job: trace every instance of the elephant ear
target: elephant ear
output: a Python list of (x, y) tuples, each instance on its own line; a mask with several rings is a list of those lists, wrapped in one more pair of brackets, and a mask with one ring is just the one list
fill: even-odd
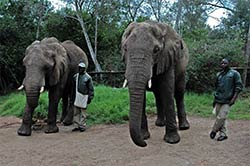
[(67, 53), (65, 49), (59, 43), (58, 46), (56, 48), (55, 53), (52, 57), (54, 61), (54, 65), (49, 81), (49, 83), (51, 86), (55, 85), (60, 81), (67, 70), (68, 67), (67, 62)]
[(169, 26), (161, 23), (157, 25), (161, 28), (162, 32), (162, 39), (164, 43), (164, 48), (160, 56), (159, 57), (160, 60), (158, 60), (157, 67), (157, 74), (160, 74), (166, 71), (174, 65), (183, 55), (182, 53), (184, 48), (183, 42), (182, 40), (176, 32), (176, 31)]
[(187, 47), (186, 46), (184, 41), (180, 38), (178, 39), (174, 42), (175, 60), (174, 58), (175, 62), (180, 61), (178, 60), (185, 58), (185, 59), (188, 57), (184, 57), (188, 55)]
[(121, 45), (122, 49), (121, 47), (122, 53), (122, 59), (124, 62), (125, 58), (126, 46), (124, 45), (126, 42), (126, 40), (131, 33), (134, 28), (135, 27), (137, 23), (133, 22), (129, 24), (129, 25), (125, 30), (122, 36)]
[(46, 50), (44, 54), (46, 55), (44, 55), (47, 59), (47, 60), (51, 62), (52, 61), (53, 66), (49, 74), (49, 85), (52, 86), (58, 84), (61, 80), (67, 70), (68, 67), (67, 62), (67, 53), (65, 49), (60, 43), (54, 42), (48, 43), (43, 43), (45, 47), (44, 47)]

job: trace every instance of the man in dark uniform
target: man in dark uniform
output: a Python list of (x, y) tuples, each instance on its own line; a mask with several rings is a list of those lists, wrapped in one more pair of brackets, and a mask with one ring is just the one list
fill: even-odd
[(237, 71), (230, 68), (229, 61), (229, 60), (225, 58), (221, 60), (220, 66), (223, 70), (221, 72), (217, 73), (217, 77), (215, 87), (214, 99), (214, 103), (213, 103), (216, 116), (216, 120), (211, 131), (210, 136), (211, 139), (214, 139), (217, 133), (218, 132), (219, 132), (219, 136), (216, 141), (222, 141), (228, 138), (227, 133), (226, 122), (227, 116), (230, 110), (230, 108), (235, 102), (237, 98), (239, 93), (241, 92), (243, 87), (240, 74)]

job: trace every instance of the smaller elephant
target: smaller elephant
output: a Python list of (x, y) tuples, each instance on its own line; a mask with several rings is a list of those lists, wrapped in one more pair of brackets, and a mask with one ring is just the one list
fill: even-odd
[(130, 102), (129, 125), (131, 138), (136, 145), (143, 147), (147, 145), (144, 140), (150, 137), (145, 110), (146, 100), (146, 90), (152, 91), (154, 95), (157, 109), (157, 115), (156, 126), (165, 126), (166, 130), (164, 140), (169, 143), (174, 144), (180, 142), (180, 137), (177, 130), (176, 114), (174, 108), (175, 107), (174, 100), (175, 99), (177, 107), (177, 113), (179, 121), (179, 130), (189, 129), (189, 123), (186, 117), (184, 102), (185, 82), (185, 75), (189, 57), (188, 50), (184, 42), (178, 34), (169, 26), (165, 24), (152, 21), (144, 21), (146, 22), (137, 23), (133, 22), (127, 27), (122, 37), (121, 46), (122, 44), (122, 55), (126, 65), (125, 77), (128, 84)]
[(50, 38), (46, 38), (41, 41), (34, 41), (31, 45), (27, 47), (23, 61), (24, 65), (26, 69), (25, 77), (23, 83), (19, 89), (20, 90), (24, 88), (26, 95), (26, 104), (24, 109), (23, 118), (21, 126), (17, 131), (18, 135), (25, 136), (30, 136), (31, 134), (32, 117), (34, 110), (38, 105), (39, 97), (41, 92), (46, 88), (48, 91), (48, 96), (49, 100), (48, 107), (48, 112), (47, 127), (44, 133), (54, 133), (60, 131), (56, 124), (56, 117), (58, 110), (58, 105), (61, 98), (62, 100), (62, 119), (66, 125), (72, 122), (73, 113), (71, 107), (72, 109), (72, 103), (69, 102), (70, 97), (73, 90), (72, 82), (73, 76), (77, 71), (78, 67), (77, 67), (80, 62), (84, 62), (88, 66), (88, 60), (86, 55), (83, 50), (79, 47), (73, 42), (69, 40), (62, 42), (64, 43), (59, 42), (56, 38), (52, 37)]

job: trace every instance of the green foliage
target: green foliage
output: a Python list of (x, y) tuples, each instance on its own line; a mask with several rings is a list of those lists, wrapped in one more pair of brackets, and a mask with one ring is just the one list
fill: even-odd
[[(1, 1), (0, 6), (0, 56), (0, 93), (5, 93), (7, 89), (12, 89), (16, 87), (21, 83), (24, 76), (24, 69), (22, 65), (22, 61), (26, 47), (34, 41), (36, 36), (37, 26), (37, 17), (38, 7), (36, 12), (34, 7), (29, 4), (38, 4), (40, 0), (17, 0), (12, 0), (5, 1)], [(50, 8), (49, 4), (43, 8)]]
[(75, 20), (65, 16), (73, 11), (67, 10), (64, 11), (58, 11), (54, 13), (51, 13), (49, 14), (44, 26), (45, 28), (45, 36), (41, 37), (43, 38), (49, 36), (53, 36), (57, 38), (60, 41), (70, 40), (74, 41), (77, 45), (81, 46), (83, 50), (86, 50), (87, 47), (83, 47), (82, 44), (84, 41), (83, 37), (81, 37), (81, 31), (80, 24)]
[(216, 73), (220, 70), (219, 65), (222, 58), (225, 57), (231, 58), (232, 61), (231, 66), (238, 67), (236, 66), (241, 66), (244, 60), (244, 56), (242, 54), (241, 48), (242, 42), (237, 40), (214, 39), (202, 39), (195, 41), (191, 41), (187, 40), (187, 42), (190, 54), (190, 61), (188, 67), (187, 89), (190, 90), (201, 93), (202, 92), (208, 92), (213, 90), (215, 81)]
[(248, 37), (246, 36), (250, 22), (250, 5), (249, 0), (240, 0), (232, 2), (234, 5), (234, 7), (231, 13), (228, 14), (228, 18), (223, 20), (223, 24), (225, 27), (226, 28), (230, 29), (241, 30), (244, 36), (244, 37)]
[[(87, 121), (88, 125), (105, 123), (106, 124), (124, 123), (124, 122), (128, 121), (129, 100), (128, 91), (127, 89), (115, 88), (108, 87), (100, 85), (95, 87), (95, 96), (91, 103), (88, 107), (87, 112)], [(185, 100), (186, 110), (189, 115), (196, 115), (204, 117), (212, 117), (212, 104), (213, 98), (212, 94), (198, 94), (189, 92), (185, 96)], [(4, 96), (0, 96), (0, 116), (13, 116), (22, 117), (23, 112), (25, 104), (25, 95), (22, 91), (18, 93), (12, 93), (8, 95)], [(233, 107), (229, 115), (229, 119), (250, 119), (250, 105), (249, 101), (250, 97), (245, 95), (248, 91), (244, 91), (240, 97), (240, 98)], [(47, 118), (47, 111), (48, 103), (47, 93), (44, 93), (40, 96), (39, 105), (34, 112), (33, 117), (37, 119), (43, 119)], [(155, 100), (153, 95), (151, 92), (147, 92), (146, 108), (147, 114), (156, 114)], [(59, 106), (59, 112), (61, 111), (61, 103)], [(60, 118), (60, 113), (58, 115)]]

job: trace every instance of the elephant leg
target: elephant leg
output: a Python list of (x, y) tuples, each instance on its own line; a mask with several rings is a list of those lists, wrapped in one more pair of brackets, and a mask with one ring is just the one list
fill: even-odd
[(56, 88), (51, 88), (49, 92), (49, 99), (48, 114), (47, 127), (45, 131), (45, 133), (55, 133), (59, 131), (59, 129), (57, 125), (56, 124), (57, 113), (58, 109), (58, 105), (60, 98), (61, 94), (60, 96), (60, 91), (58, 87), (54, 87)]
[(165, 114), (163, 110), (161, 102), (158, 96), (159, 96), (159, 93), (156, 92), (154, 93), (156, 105), (157, 111), (157, 118), (155, 122), (155, 125), (161, 127), (165, 126), (166, 124), (165, 118)]
[(68, 106), (68, 102), (69, 104), (68, 100), (68, 96), (64, 95), (62, 99), (62, 112), (60, 120), (60, 123), (61, 121), (62, 123), (65, 118), (67, 114)]
[(73, 118), (74, 112), (73, 105), (74, 104), (70, 103), (68, 95), (67, 95), (63, 97), (63, 108), (62, 112), (61, 123), (62, 121), (64, 125), (67, 126), (71, 125), (73, 122)]
[(183, 74), (183, 76), (178, 77), (181, 78), (177, 80), (175, 86), (175, 97), (177, 109), (177, 114), (178, 118), (179, 128), (181, 130), (186, 130), (190, 128), (190, 125), (188, 121), (186, 116), (184, 100), (185, 86), (185, 74)]
[(74, 105), (72, 104), (71, 103), (68, 107), (67, 113), (65, 119), (64, 117), (63, 123), (65, 126), (69, 126), (69, 125), (73, 124), (74, 110)]
[(148, 125), (146, 113), (146, 94), (144, 95), (143, 110), (142, 114), (141, 129), (142, 135), (145, 140), (149, 138), (150, 138), (150, 134), (148, 129)]
[(168, 99), (165, 103), (163, 107), (166, 108), (166, 130), (165, 134), (164, 139), (167, 143), (174, 144), (179, 142), (180, 141), (180, 137), (177, 131), (176, 116), (174, 109), (174, 97), (175, 96), (171, 95), (167, 97), (169, 98)]
[(165, 134), (164, 139), (167, 143), (174, 144), (179, 142), (180, 141), (180, 137), (177, 130), (176, 115), (174, 108), (175, 108), (174, 103), (174, 90), (175, 86), (174, 81), (174, 71), (175, 70), (171, 69), (167, 73), (163, 75), (160, 82), (159, 87), (161, 91), (160, 96), (160, 100), (162, 104), (162, 107), (164, 111), (166, 119), (166, 124), (165, 128), (166, 130)]
[(156, 107), (157, 111), (157, 118), (155, 122), (155, 125), (161, 127), (165, 126), (166, 124), (165, 115), (164, 110), (163, 110), (161, 101), (160, 96), (160, 89), (156, 86), (157, 82), (157, 81), (156, 79), (153, 83), (154, 88), (153, 91), (155, 98)]
[(24, 136), (29, 136), (31, 135), (32, 117), (34, 109), (30, 108), (26, 103), (25, 109), (25, 113), (24, 111), (22, 123), (20, 127), (17, 132), (19, 134), (17, 135)]
[(73, 86), (70, 82), (68, 85), (67, 83), (67, 87), (70, 87), (66, 90), (67, 98), (66, 96), (67, 100), (67, 108), (65, 110), (65, 116), (62, 120), (62, 121), (65, 126), (69, 126), (69, 125), (73, 124), (74, 110), (74, 105), (73, 101), (70, 100), (73, 100), (69, 97), (72, 97), (74, 92), (72, 91), (75, 91), (75, 87), (74, 89)]

